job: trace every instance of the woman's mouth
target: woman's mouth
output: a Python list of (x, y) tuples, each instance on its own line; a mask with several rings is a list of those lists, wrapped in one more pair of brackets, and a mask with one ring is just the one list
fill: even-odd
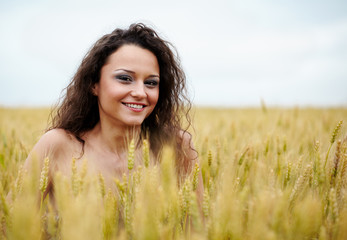
[(123, 103), (124, 105), (134, 111), (141, 111), (147, 106), (143, 104), (131, 103)]

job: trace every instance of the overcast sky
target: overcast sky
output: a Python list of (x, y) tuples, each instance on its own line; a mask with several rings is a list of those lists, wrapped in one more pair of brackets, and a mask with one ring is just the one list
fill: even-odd
[(262, 98), (268, 105), (291, 106), (347, 106), (347, 0), (294, 0), (290, 1), (276, 0), (215, 0), (211, 1), (195, 0), (154, 1), (130, 0), (126, 1), (108, 0), (95, 1), (85, 0), (70, 1), (66, 0), (0, 0), (0, 106), (50, 106), (57, 101), (62, 90), (69, 82), (85, 54), (92, 44), (104, 34), (111, 32), (115, 27), (125, 27), (134, 22), (143, 22), (155, 28), (161, 36), (173, 43), (179, 52), (187, 77), (193, 102), (198, 105), (227, 106), (259, 106)]

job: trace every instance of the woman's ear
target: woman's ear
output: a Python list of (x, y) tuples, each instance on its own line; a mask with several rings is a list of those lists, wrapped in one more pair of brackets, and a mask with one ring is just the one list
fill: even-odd
[(92, 86), (91, 91), (94, 96), (98, 96), (98, 90), (97, 92), (98, 84), (96, 83)]

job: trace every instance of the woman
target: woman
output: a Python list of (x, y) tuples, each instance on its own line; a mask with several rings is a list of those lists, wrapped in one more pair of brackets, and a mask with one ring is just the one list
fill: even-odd
[[(148, 138), (152, 158), (157, 158), (164, 144), (174, 144), (176, 151), (178, 176), (183, 176), (189, 173), (197, 160), (197, 155), (191, 144), (191, 135), (181, 128), (181, 113), (188, 117), (190, 103), (185, 94), (185, 76), (178, 59), (172, 51), (168, 42), (160, 38), (154, 30), (142, 24), (133, 24), (127, 30), (117, 29), (99, 39), (86, 55), (71, 82), (66, 89), (66, 94), (53, 119), (51, 127), (42, 137), (36, 145), (26, 161), (26, 167), (30, 168), (33, 159), (37, 158), (42, 166), (44, 158), (49, 157), (51, 173), (59, 171), (66, 175), (70, 175), (72, 158), (77, 159), (76, 164), (81, 165), (82, 159), (86, 159), (88, 163), (88, 168), (103, 175), (107, 183), (111, 183), (114, 178), (120, 178), (127, 170), (127, 151), (129, 139), (133, 138), (137, 139), (135, 154), (138, 159), (142, 159), (140, 147), (142, 139)], [(49, 183), (45, 194), (52, 193), (52, 176), (49, 176)], [(201, 196), (202, 180), (199, 189)]]

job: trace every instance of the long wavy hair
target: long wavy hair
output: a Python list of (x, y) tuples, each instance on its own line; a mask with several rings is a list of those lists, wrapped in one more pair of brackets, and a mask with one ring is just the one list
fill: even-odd
[[(182, 130), (182, 117), (186, 118), (187, 127), (190, 127), (190, 119), (188, 113), (191, 107), (191, 104), (187, 96), (186, 83), (186, 78), (180, 64), (180, 60), (176, 50), (168, 41), (164, 40), (151, 28), (140, 23), (130, 25), (129, 29), (116, 29), (111, 33), (105, 35), (98, 40), (87, 53), (69, 85), (65, 88), (66, 92), (60, 105), (58, 105), (51, 117), (51, 125), (48, 130), (56, 128), (64, 129), (74, 135), (78, 141), (82, 142), (82, 150), (83, 152), (84, 141), (81, 136), (89, 130), (93, 129), (100, 119), (98, 105), (98, 98), (92, 93), (92, 88), (100, 79), (101, 70), (110, 55), (119, 49), (122, 45), (132, 44), (151, 51), (156, 57), (158, 61), (160, 72), (159, 99), (153, 111), (144, 121), (141, 126), (142, 137), (146, 134), (149, 139), (151, 151), (157, 155), (160, 151), (164, 144), (170, 142), (175, 134)], [(177, 149), (179, 155), (182, 155), (181, 147)]]

